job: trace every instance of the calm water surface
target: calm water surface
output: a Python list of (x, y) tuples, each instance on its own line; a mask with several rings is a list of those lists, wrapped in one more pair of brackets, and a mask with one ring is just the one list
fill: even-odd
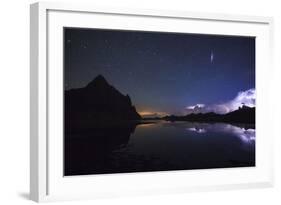
[(65, 136), (65, 175), (97, 174), (112, 173), (177, 170), (217, 168), (240, 167), (255, 166), (255, 129), (253, 125), (235, 125), (223, 123), (205, 123), (175, 122), (157, 121), (153, 123), (134, 125), (124, 127), (100, 128), (84, 129), (76, 130)]

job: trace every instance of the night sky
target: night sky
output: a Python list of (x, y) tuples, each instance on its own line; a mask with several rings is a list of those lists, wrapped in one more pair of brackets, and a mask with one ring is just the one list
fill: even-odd
[(208, 35), (153, 32), (108, 30), (65, 28), (64, 33), (64, 74), (65, 89), (84, 87), (99, 74), (103, 75), (111, 85), (124, 94), (129, 94), (139, 113), (152, 112), (171, 114), (182, 114), (187, 106), (198, 104), (219, 104), (235, 98), (238, 92), (255, 88), (255, 37), (243, 37)]

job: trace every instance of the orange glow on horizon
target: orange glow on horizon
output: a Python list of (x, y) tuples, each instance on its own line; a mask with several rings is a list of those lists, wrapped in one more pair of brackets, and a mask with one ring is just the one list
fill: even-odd
[(143, 116), (144, 115), (150, 115), (157, 114), (155, 112), (143, 111), (139, 112), (138, 113)]
[(152, 115), (156, 116), (160, 116), (160, 117), (168, 115), (167, 113), (163, 112), (158, 112), (144, 111), (139, 111), (138, 113), (142, 116), (152, 116)]

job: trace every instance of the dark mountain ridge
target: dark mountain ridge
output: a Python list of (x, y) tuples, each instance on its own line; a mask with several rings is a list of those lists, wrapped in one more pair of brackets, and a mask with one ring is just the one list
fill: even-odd
[(202, 113), (194, 114), (194, 113), (183, 116), (178, 116), (172, 115), (163, 117), (162, 119), (169, 121), (187, 121), (208, 122), (221, 122), (242, 123), (255, 123), (255, 107), (248, 107), (244, 105), (241, 107), (238, 108), (240, 109), (224, 114), (219, 114), (212, 112), (206, 113)]
[(124, 95), (117, 90), (117, 89), (110, 85), (102, 75), (99, 75), (92, 81), (86, 86), (82, 88), (73, 89), (65, 91), (64, 97), (65, 113), (65, 124), (77, 124), (75, 125), (83, 124), (102, 123), (118, 121), (129, 121), (140, 120), (141, 116), (137, 112), (131, 101), (129, 95)]

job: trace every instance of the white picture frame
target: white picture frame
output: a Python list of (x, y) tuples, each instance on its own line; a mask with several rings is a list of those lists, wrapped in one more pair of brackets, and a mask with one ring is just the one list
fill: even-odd
[[(30, 109), (30, 116), (31, 122), (30, 133), (30, 199), (38, 202), (43, 201), (63, 200), (148, 194), (229, 189), (239, 188), (268, 187), (273, 186), (273, 134), (270, 128), (270, 120), (265, 121), (264, 119), (272, 119), (272, 109), (266, 110), (270, 105), (271, 94), (267, 92), (270, 88), (273, 69), (272, 65), (273, 25), (273, 19), (269, 17), (248, 16), (221, 14), (188, 12), (184, 11), (167, 11), (115, 8), (100, 8), (93, 5), (62, 3), (55, 3), (40, 2), (31, 5), (30, 16)], [(54, 126), (54, 115), (58, 115), (62, 109), (62, 101), (58, 100), (62, 94), (61, 85), (62, 69), (53, 69), (62, 67), (62, 26), (90, 27), (166, 31), (217, 34), (256, 36), (257, 40), (256, 60), (257, 106), (257, 136), (256, 153), (257, 166), (253, 168), (244, 168), (178, 171), (143, 173), (64, 177), (61, 172), (62, 162), (62, 142), (59, 136), (62, 130), (60, 121)], [(188, 29), (181, 25), (190, 25)], [(98, 23), (92, 19), (99, 19)]]

